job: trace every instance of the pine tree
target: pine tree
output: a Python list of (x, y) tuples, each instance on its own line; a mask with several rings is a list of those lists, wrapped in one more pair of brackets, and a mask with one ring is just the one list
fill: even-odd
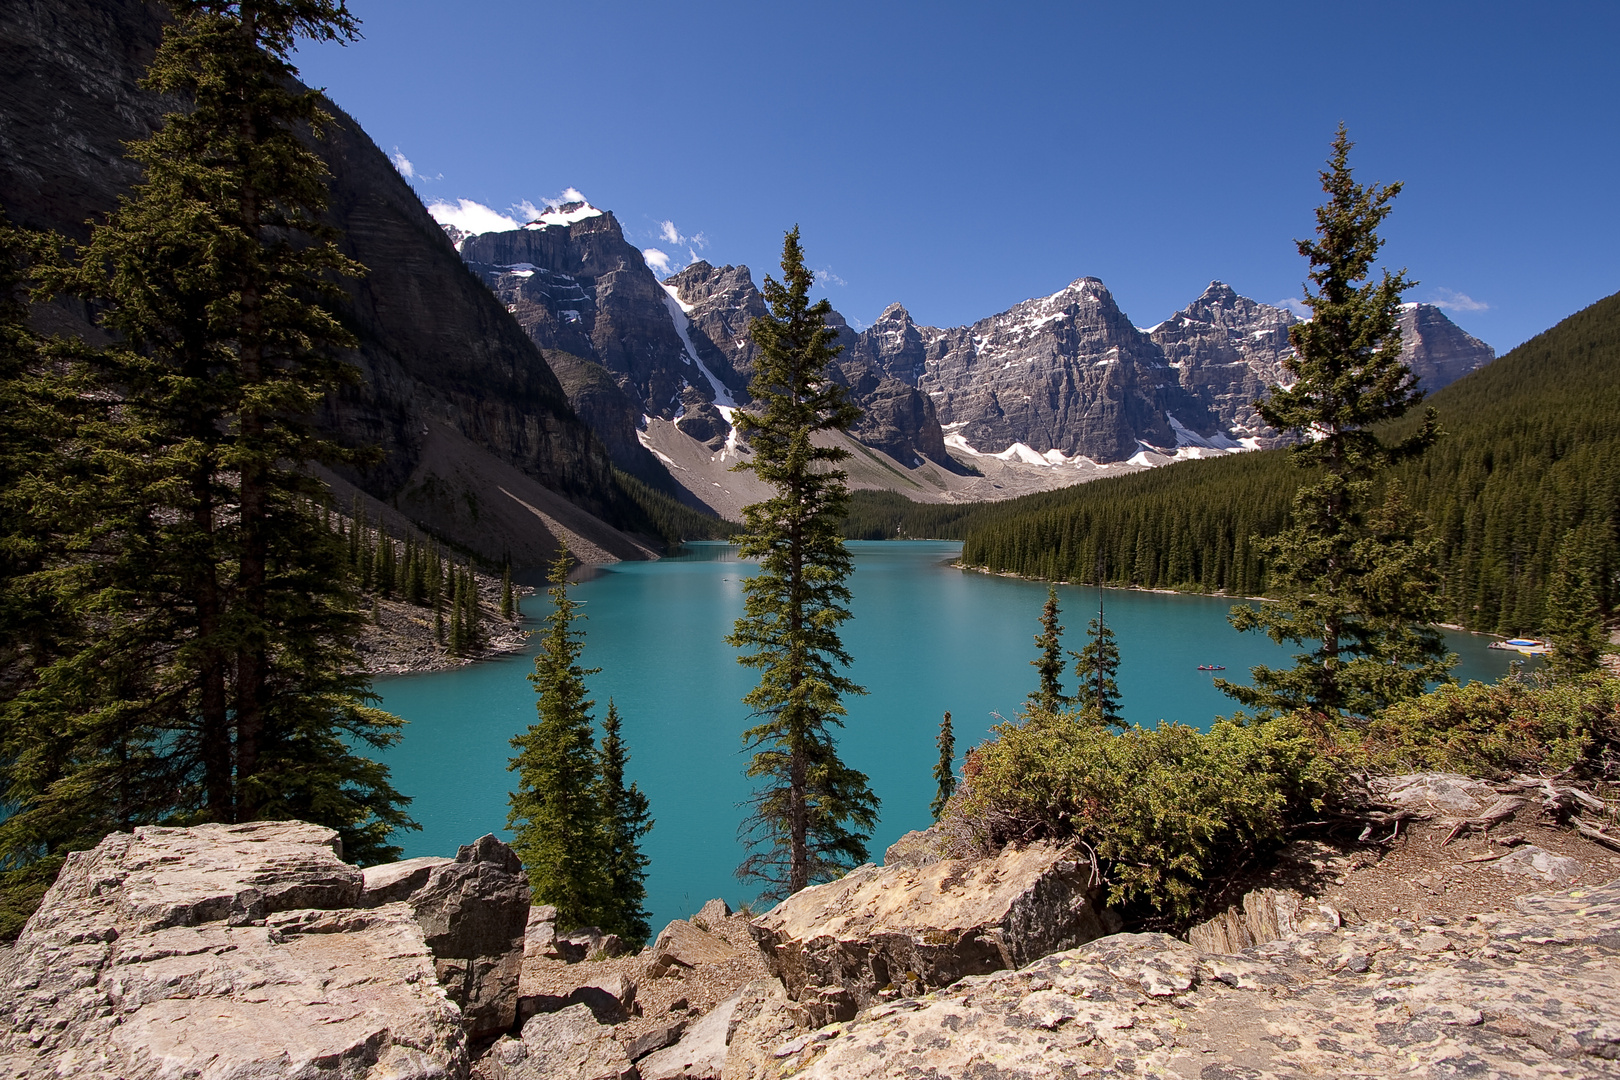
[(936, 795), (929, 807), (933, 820), (939, 820), (948, 801), (954, 793), (956, 785), (954, 770), (954, 737), (951, 714), (948, 710), (943, 716), (936, 742), (939, 755), (933, 774), (936, 784)]
[(1546, 610), (1541, 632), (1553, 648), (1546, 658), (1546, 670), (1555, 678), (1562, 679), (1583, 676), (1597, 670), (1606, 644), (1602, 628), (1601, 613), (1590, 575), (1581, 562), (1576, 530), (1570, 530), (1559, 543), (1547, 589)]
[(508, 559), (503, 565), (502, 585), (499, 612), (503, 620), (510, 621), (514, 615), (514, 603), (510, 563)]
[(478, 586), (474, 570), (470, 562), (462, 574), (461, 590), (464, 608), (463, 621), (464, 639), (468, 652), (476, 652), (482, 647), (483, 641)]
[(518, 752), (508, 767), (518, 773), (517, 789), (510, 794), (508, 824), (513, 833), (512, 846), (524, 864), (535, 903), (556, 905), (559, 928), (595, 924), (602, 914), (608, 869), (602, 856), (607, 847), (600, 795), (591, 701), (587, 697), (585, 679), (598, 671), (579, 666), (584, 634), (572, 625), (583, 617), (568, 594), (569, 554), (562, 547), (550, 569), (552, 612), (545, 618), (546, 630), (530, 681), (536, 690), (538, 721), (511, 742)]
[(448, 602), (450, 613), (448, 628), (447, 650), (450, 656), (463, 657), (469, 649), (463, 619), (465, 606), (462, 590), (462, 580), (459, 574), (452, 571), (450, 575), (451, 585)]
[(639, 949), (650, 938), (649, 914), (645, 909), (648, 858), (640, 851), (640, 839), (654, 827), (648, 800), (635, 783), (625, 784), (625, 772), (629, 756), (621, 735), (621, 720), (611, 697), (600, 744), (600, 804), (605, 821), (606, 849), (604, 853), (607, 880), (603, 909), (598, 924), (604, 931), (618, 934), (633, 949)]
[(1423, 452), (1439, 434), (1432, 409), (1420, 429), (1397, 445), (1384, 445), (1372, 428), (1400, 417), (1424, 398), (1409, 367), (1402, 362), (1398, 314), (1402, 292), (1413, 284), (1402, 271), (1368, 280), (1382, 242), (1376, 233), (1401, 185), (1363, 187), (1355, 183), (1347, 160), (1352, 145), (1341, 125), (1321, 181), (1329, 200), (1316, 211), (1318, 239), (1296, 242), (1312, 268), (1304, 297), (1313, 317), (1289, 330), (1295, 353), (1283, 361), (1293, 384), (1275, 387), (1255, 406), (1268, 425), (1304, 438), (1290, 453), (1294, 464), (1314, 474), (1296, 493), (1289, 526), (1262, 546), (1270, 561), (1270, 592), (1279, 603), (1233, 607), (1229, 621), (1240, 631), (1259, 630), (1278, 643), (1317, 643), (1309, 653), (1296, 654), (1293, 669), (1254, 668), (1252, 688), (1217, 679), (1217, 686), (1240, 702), (1268, 713), (1302, 709), (1364, 716), (1422, 691), (1427, 682), (1446, 678), (1451, 661), (1438, 634), (1424, 626), (1435, 617), (1439, 587), (1424, 531), (1398, 491), (1381, 506), (1376, 500), (1377, 478), (1391, 463)]
[(1063, 652), (1061, 641), (1063, 628), (1059, 620), (1060, 611), (1055, 585), (1050, 585), (1040, 620), (1042, 632), (1034, 638), (1040, 654), (1030, 663), (1038, 670), (1039, 684), (1036, 694), (1031, 697), (1032, 703), (1049, 712), (1058, 712), (1066, 706), (1070, 699), (1063, 694), (1061, 682), (1064, 667)]
[[(359, 272), (324, 221), (326, 169), (304, 140), (330, 122), (316, 93), (297, 86), (289, 59), (298, 39), (345, 40), (355, 35), (354, 18), (335, 0), (268, 0), (255, 4), (179, 0), (143, 85), (185, 104), (131, 150), (144, 178), (68, 264), (54, 267), (46, 283), (89, 302), (117, 344), (78, 358), (86, 390), (118, 401), (118, 408), (76, 427), (71, 439), (94, 463), (94, 475), (61, 490), (84, 528), (73, 542), (84, 555), (70, 589), (74, 606), (97, 611), (98, 635), (41, 675), (80, 738), (54, 798), (122, 804), (125, 820), (306, 818), (338, 827), (348, 855), (363, 861), (394, 855), (386, 836), (408, 822), (384, 769), (354, 750), (394, 742), (399, 721), (375, 710), (353, 646), (362, 616), (349, 589), (342, 546), (312, 513), (324, 490), (300, 465), (312, 459), (343, 460), (344, 453), (314, 435), (310, 420), (328, 394), (359, 376), (341, 356), (354, 343), (335, 311), (343, 296), (335, 279)], [(100, 782), (98, 771), (117, 761), (143, 761), (149, 781), (139, 795), (129, 784)]]
[(1113, 631), (1106, 623), (1101, 589), (1099, 592), (1098, 614), (1087, 624), (1088, 641), (1081, 651), (1069, 653), (1075, 660), (1077, 691), (1072, 701), (1080, 716), (1096, 724), (1124, 728), (1117, 679), (1120, 656)]
[(750, 331), (759, 350), (750, 391), (759, 407), (734, 414), (740, 431), (748, 438), (754, 454), (735, 468), (750, 471), (774, 490), (770, 499), (745, 507), (740, 555), (759, 560), (761, 572), (744, 580), (745, 612), (726, 641), (744, 651), (738, 662), (761, 671), (761, 683), (744, 698), (759, 721), (744, 733), (745, 744), (754, 751), (746, 776), (759, 782), (743, 829), (751, 851), (738, 870), (739, 877), (764, 881), (766, 896), (782, 896), (836, 876), (866, 859), (866, 838), (876, 823), (878, 802), (863, 774), (840, 761), (832, 732), (845, 713), (842, 696), (865, 692), (839, 671), (851, 662), (837, 631), (848, 615), (850, 559), (839, 532), (848, 504), (847, 475), (836, 467), (848, 452), (811, 441), (817, 432), (846, 430), (861, 415), (827, 371), (839, 351), (827, 322), (829, 301), (809, 302), (811, 283), (796, 228), (784, 239), (781, 283), (767, 277), (763, 291), (771, 314), (754, 320)]

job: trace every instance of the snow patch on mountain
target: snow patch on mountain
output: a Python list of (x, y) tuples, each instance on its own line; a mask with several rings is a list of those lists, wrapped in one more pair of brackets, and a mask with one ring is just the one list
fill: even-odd
[[(665, 303), (673, 325), (681, 341), (688, 359), (702, 374), (710, 385), (716, 407), (736, 408), (737, 403), (728, 388), (705, 366), (700, 358), (690, 335), (690, 320), (687, 313), (693, 309), (681, 301), (673, 287), (664, 285)], [(730, 416), (722, 412), (730, 424)]]
[(577, 202), (551, 208), (523, 227), (527, 229), (542, 229), (552, 226), (567, 226), (594, 217), (601, 216), (603, 211), (592, 206), (587, 202)]

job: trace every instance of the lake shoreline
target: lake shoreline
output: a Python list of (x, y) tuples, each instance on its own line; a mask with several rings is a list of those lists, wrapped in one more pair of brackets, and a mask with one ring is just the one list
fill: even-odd
[[(1129, 593), (1218, 598), (1249, 601), (1260, 603), (1277, 603), (1274, 599), (1262, 596), (1248, 596), (1229, 593), (1224, 590), (1204, 592), (1163, 588), (1145, 588), (1133, 585), (1104, 585), (1099, 588)], [(1097, 588), (1098, 586), (1082, 582), (1078, 583), (1066, 579), (1057, 581), (1005, 571), (991, 571), (986, 568), (962, 563), (958, 561), (947, 564), (962, 571), (1032, 582), (1044, 582), (1079, 587)], [(1472, 630), (1459, 624), (1441, 622), (1432, 625), (1443, 630), (1499, 640), (1504, 640), (1504, 635), (1492, 632)]]

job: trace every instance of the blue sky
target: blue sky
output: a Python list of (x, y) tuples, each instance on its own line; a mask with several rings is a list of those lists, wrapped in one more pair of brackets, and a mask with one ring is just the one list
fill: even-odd
[(898, 300), (922, 323), (965, 324), (1088, 275), (1100, 277), (1139, 326), (1160, 322), (1217, 278), (1266, 303), (1299, 297), (1306, 270), (1291, 241), (1311, 231), (1320, 169), (1337, 122), (1349, 126), (1359, 180), (1407, 184), (1384, 230), (1386, 260), (1422, 282), (1407, 298), (1442, 303), (1460, 325), (1503, 351), (1620, 287), (1620, 3), (989, 3), (600, 2), (557, 4), (496, 0), (350, 0), (366, 36), (348, 47), (309, 47), (298, 58), (303, 74), (361, 122), (381, 147), (409, 162), (424, 202), (472, 200), (504, 213), (576, 190), (617, 215), (632, 243), (665, 253), (673, 270), (694, 257), (774, 272), (783, 231), (796, 223), (833, 305), (859, 326)]

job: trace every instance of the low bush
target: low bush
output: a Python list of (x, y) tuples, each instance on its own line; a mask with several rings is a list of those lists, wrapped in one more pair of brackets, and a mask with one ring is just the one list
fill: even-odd
[(1425, 696), (1392, 706), (1369, 724), (1364, 739), (1369, 767), (1386, 773), (1435, 769), (1491, 778), (1526, 772), (1564, 773), (1588, 781), (1620, 781), (1620, 680), (1600, 674), (1580, 679), (1547, 680), (1537, 677), (1511, 677), (1494, 684), (1474, 682), (1464, 686), (1444, 686)]
[(1343, 769), (1337, 744), (1329, 733), (1313, 730), (1300, 719), (1286, 717), (1263, 722), (1218, 720), (1207, 734), (1177, 723), (1115, 733), (1072, 714), (1030, 710), (1021, 722), (999, 725), (994, 738), (969, 754), (961, 787), (948, 805), (941, 823), (955, 854), (987, 853), (1009, 843), (1046, 839), (1077, 840), (1095, 851), (1111, 905), (1150, 909), (1160, 920), (1183, 923), (1200, 913), (1211, 882), (1225, 878), (1254, 858), (1281, 845), (1292, 825), (1308, 818), (1319, 807)]

